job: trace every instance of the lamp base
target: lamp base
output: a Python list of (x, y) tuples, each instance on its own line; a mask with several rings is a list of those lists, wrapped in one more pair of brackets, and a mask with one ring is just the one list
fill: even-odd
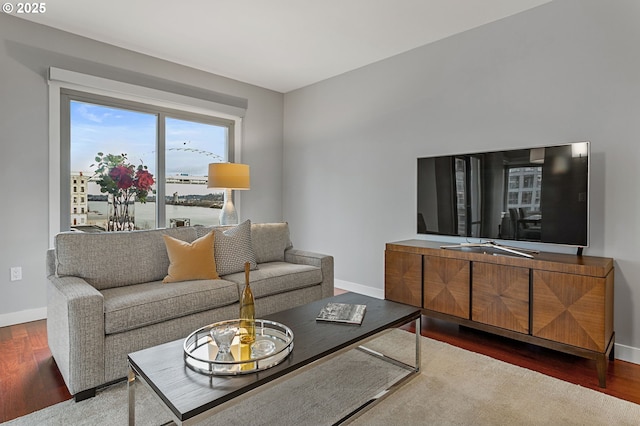
[(225, 189), (224, 200), (224, 204), (221, 210), (219, 219), (220, 225), (234, 225), (238, 224), (238, 215), (233, 203), (232, 198), (232, 189)]

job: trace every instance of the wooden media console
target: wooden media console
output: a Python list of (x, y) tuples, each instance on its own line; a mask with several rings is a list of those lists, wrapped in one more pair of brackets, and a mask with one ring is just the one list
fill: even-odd
[(513, 255), (488, 247), (440, 248), (447, 243), (419, 240), (408, 240), (385, 244), (385, 299), (422, 308), (422, 313), (427, 316), (442, 319), (487, 332), (590, 359), (595, 359), (600, 387), (606, 387), (607, 360), (614, 357), (615, 334), (613, 328), (614, 304), (614, 274), (613, 259), (609, 258), (552, 253), (536, 253), (533, 259)]

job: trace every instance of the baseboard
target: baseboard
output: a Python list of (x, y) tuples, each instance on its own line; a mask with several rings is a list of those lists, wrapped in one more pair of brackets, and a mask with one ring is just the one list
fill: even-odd
[(352, 292), (357, 293), (376, 298), (380, 299), (384, 299), (384, 289), (378, 289), (363, 285), (347, 281), (340, 280), (334, 279), (334, 287)]
[(620, 344), (615, 344), (614, 354), (615, 352), (615, 358), (620, 360), (630, 362), (636, 364), (640, 364), (640, 348), (637, 348)]
[(41, 308), (31, 309), (5, 314), (0, 314), (0, 327), (4, 327), (38, 320), (45, 319), (47, 318), (47, 310), (46, 306)]

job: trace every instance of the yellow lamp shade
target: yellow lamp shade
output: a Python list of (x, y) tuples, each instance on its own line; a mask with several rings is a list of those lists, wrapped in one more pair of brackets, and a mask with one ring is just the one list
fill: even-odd
[(225, 189), (246, 190), (250, 189), (250, 170), (249, 165), (234, 163), (210, 163), (208, 170), (208, 188)]

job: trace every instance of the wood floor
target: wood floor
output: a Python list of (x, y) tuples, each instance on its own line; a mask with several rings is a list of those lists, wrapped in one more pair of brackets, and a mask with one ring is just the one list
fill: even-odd
[[(609, 361), (608, 366), (605, 389), (599, 387), (595, 361), (585, 359), (494, 335), (423, 316), (422, 320), (421, 335), (500, 360), (575, 384), (614, 396), (640, 405), (640, 365), (619, 360)], [(406, 328), (415, 331), (410, 326)]]
[(47, 343), (46, 320), (32, 322), (0, 328), (0, 422), (7, 421), (71, 398), (57, 367), (51, 356)]
[[(462, 327), (442, 321), (423, 317), (421, 334), (471, 351), (484, 354), (503, 361), (533, 370), (623, 399), (640, 404), (640, 365), (617, 360), (609, 363), (606, 389), (599, 388), (595, 365), (593, 361), (587, 360)], [(7, 421), (71, 398), (47, 347), (46, 320), (32, 322), (0, 328), (0, 422)]]

